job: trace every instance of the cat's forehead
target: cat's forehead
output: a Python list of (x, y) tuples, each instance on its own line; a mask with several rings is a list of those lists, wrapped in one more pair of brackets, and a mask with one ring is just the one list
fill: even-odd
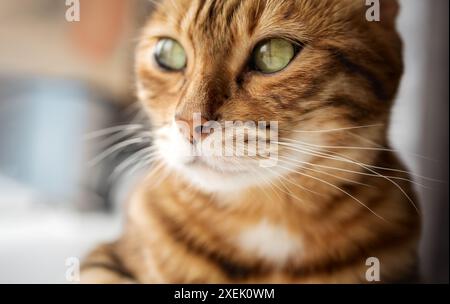
[(349, 17), (348, 12), (352, 10), (356, 4), (362, 2), (357, 0), (238, 0), (160, 0), (154, 19), (178, 33), (186, 35), (197, 40), (208, 40), (212, 46), (219, 45), (232, 44), (237, 38), (245, 39), (249, 37), (259, 36), (263, 37), (278, 35), (277, 31), (285, 36), (295, 38), (299, 35), (305, 35), (309, 32), (316, 32), (332, 29), (338, 21)]

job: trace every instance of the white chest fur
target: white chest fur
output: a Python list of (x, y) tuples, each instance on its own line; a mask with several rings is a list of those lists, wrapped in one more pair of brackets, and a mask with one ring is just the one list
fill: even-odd
[(284, 227), (280, 225), (274, 225), (265, 220), (264, 220), (257, 224), (246, 229), (238, 235), (235, 241), (236, 245), (242, 250), (272, 263), (276, 265), (281, 266), (291, 258), (295, 256), (297, 258), (302, 252), (302, 243), (300, 237), (291, 233)]

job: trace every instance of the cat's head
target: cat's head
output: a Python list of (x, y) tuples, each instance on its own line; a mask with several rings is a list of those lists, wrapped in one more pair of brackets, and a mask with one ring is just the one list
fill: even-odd
[[(381, 0), (381, 7), (366, 5), (366, 0), (164, 0), (156, 3), (156, 10), (146, 26), (138, 48), (136, 64), (138, 95), (154, 126), (156, 147), (165, 163), (195, 185), (209, 191), (229, 191), (279, 178), (290, 173), (312, 169), (311, 165), (321, 163), (328, 156), (333, 167), (342, 166), (334, 157), (337, 152), (357, 161), (370, 161), (376, 153), (363, 147), (374, 144), (384, 145), (389, 114), (402, 72), (401, 42), (395, 30), (395, 22), (398, 6), (395, 0)], [(205, 121), (215, 121), (223, 127), (226, 122), (255, 122), (256, 138), (270, 143), (263, 152), (255, 155), (221, 155), (202, 153), (212, 148), (211, 141), (221, 136), (224, 146), (228, 136), (237, 141), (237, 135), (249, 132), (242, 124), (234, 124), (233, 131), (227, 134), (225, 129), (204, 134)], [(261, 160), (266, 160), (275, 155), (277, 162), (271, 166), (262, 165)], [(245, 134), (243, 147), (256, 139)], [(377, 17), (379, 7), (380, 22), (367, 20)], [(187, 133), (181, 131), (180, 126), (188, 125)], [(277, 134), (271, 142), (267, 135)], [(230, 150), (235, 151), (239, 145), (233, 145)], [(303, 171), (316, 176), (315, 171)], [(356, 146), (364, 149), (348, 149)]]

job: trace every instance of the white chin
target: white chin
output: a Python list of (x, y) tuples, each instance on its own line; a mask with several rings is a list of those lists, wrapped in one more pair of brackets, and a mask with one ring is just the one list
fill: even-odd
[(178, 170), (190, 183), (204, 191), (209, 192), (235, 192), (253, 186), (258, 183), (256, 179), (251, 172), (237, 171), (227, 171), (222, 172), (212, 168), (203, 164), (193, 164), (184, 166)]
[(246, 171), (230, 170), (230, 165), (225, 165), (219, 166), (227, 170), (214, 169), (218, 166), (212, 166), (207, 165), (203, 162), (193, 162), (193, 158), (189, 156), (190, 148), (177, 130), (172, 126), (160, 130), (161, 133), (165, 135), (165, 139), (159, 138), (154, 142), (158, 148), (160, 156), (169, 168), (178, 174), (195, 187), (203, 191), (212, 193), (223, 192), (235, 192), (252, 186), (258, 183), (257, 179), (251, 171)]
[(190, 146), (173, 125), (159, 130), (163, 136), (156, 138), (155, 143), (158, 149), (160, 157), (168, 167), (195, 187), (205, 192), (214, 193), (235, 193), (244, 189), (260, 185), (275, 177), (268, 172), (262, 170), (258, 165), (246, 163), (244, 167), (252, 169), (242, 170), (244, 160), (239, 166), (234, 163), (224, 159), (212, 159), (207, 157), (202, 160), (198, 159), (194, 161), (195, 158), (190, 155)]

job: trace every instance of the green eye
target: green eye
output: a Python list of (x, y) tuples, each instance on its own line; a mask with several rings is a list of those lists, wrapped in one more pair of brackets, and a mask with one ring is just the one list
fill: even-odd
[(255, 68), (263, 73), (268, 74), (274, 73), (282, 70), (287, 67), (294, 57), (296, 53), (296, 46), (292, 43), (286, 40), (282, 39), (271, 39), (260, 44), (254, 51), (253, 60)]
[(158, 64), (162, 67), (168, 70), (178, 71), (184, 69), (186, 66), (187, 61), (187, 57), (184, 49), (181, 44), (174, 40), (169, 38), (162, 38), (157, 44), (155, 48), (154, 56)]

